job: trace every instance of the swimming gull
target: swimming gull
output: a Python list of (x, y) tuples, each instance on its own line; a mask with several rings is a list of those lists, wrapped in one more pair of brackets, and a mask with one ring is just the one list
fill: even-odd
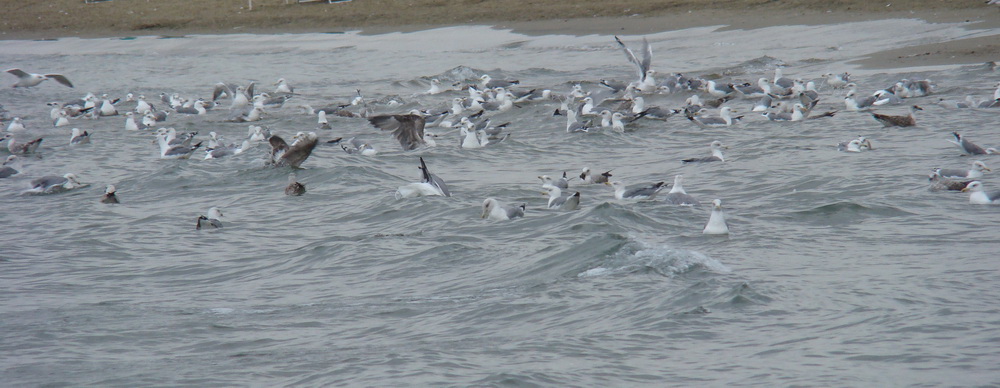
[(186, 114), (203, 115), (207, 113), (208, 102), (201, 99), (195, 101), (191, 107), (183, 107), (183, 106), (175, 108), (175, 112), (181, 114)]
[(590, 167), (584, 167), (580, 175), (581, 181), (582, 179), (585, 183), (596, 184), (602, 184), (607, 183), (612, 175), (609, 170), (601, 174), (596, 176), (592, 175)]
[(483, 202), (482, 209), (482, 214), (481, 218), (488, 218), (492, 220), (506, 220), (523, 217), (526, 208), (526, 204), (522, 204), (517, 206), (508, 205), (504, 205), (494, 198), (488, 198)]
[(692, 196), (686, 193), (682, 185), (683, 175), (676, 175), (671, 189), (665, 197), (666, 202), (675, 205), (680, 205), (697, 206), (701, 203)]
[(547, 185), (552, 185), (558, 188), (563, 190), (568, 189), (568, 178), (566, 172), (562, 172), (564, 173), (560, 179), (556, 180), (551, 177), (547, 175), (542, 175), (537, 177), (543, 182), (543, 186), (549, 184)]
[(867, 150), (873, 150), (874, 148), (870, 140), (863, 136), (859, 136), (858, 138), (848, 141), (842, 142), (837, 145), (839, 151), (848, 152), (861, 152)]
[(410, 114), (402, 115), (381, 115), (368, 118), (369, 123), (379, 129), (385, 131), (392, 131), (394, 136), (405, 150), (409, 151), (415, 149), (424, 143), (424, 132), (425, 120), (419, 111), (413, 110)]
[(70, 142), (69, 144), (72, 145), (86, 144), (90, 142), (90, 134), (86, 131), (82, 131), (78, 128), (73, 127)]
[(931, 184), (929, 188), (930, 191), (962, 191), (966, 186), (974, 180), (956, 180), (943, 178), (939, 175), (935, 173), (930, 173), (928, 179)]
[(116, 195), (116, 187), (113, 185), (108, 185), (105, 192), (102, 196), (100, 202), (107, 204), (120, 204), (118, 197)]
[(39, 138), (23, 143), (17, 141), (13, 134), (7, 133), (0, 137), (0, 141), (7, 140), (8, 144), (7, 145), (8, 151), (13, 154), (20, 155), (34, 153), (40, 145), (43, 139)]
[(291, 196), (299, 196), (303, 195), (306, 191), (305, 185), (301, 183), (296, 180), (296, 175), (293, 173), (289, 174), (288, 181), (289, 182), (284, 191), (285, 194)]
[(962, 192), (970, 192), (970, 204), (1000, 204), (1000, 190), (986, 191), (983, 185), (980, 181), (973, 181), (968, 184), (966, 188), (962, 189)]
[(722, 151), (723, 148), (729, 148), (722, 144), (721, 141), (716, 140), (710, 143), (711, 156), (706, 157), (694, 158), (689, 158), (681, 160), (684, 163), (690, 163), (713, 162), (721, 162), (725, 161)]
[(831, 73), (825, 74), (822, 77), (826, 79), (826, 83), (833, 88), (837, 89), (845, 87), (850, 81), (850, 74), (846, 72), (845, 73), (835, 74)]
[(7, 129), (8, 132), (14, 132), (23, 131), (26, 129), (23, 123), (23, 120), (19, 117), (14, 117), (8, 126)]
[(201, 230), (203, 226), (206, 227), (210, 226), (214, 228), (222, 228), (223, 226), (220, 219), (224, 216), (223, 215), (220, 209), (216, 207), (212, 207), (208, 209), (207, 215), (201, 215), (197, 218), (196, 225), (196, 230)]
[(991, 171), (985, 164), (984, 162), (976, 160), (972, 164), (972, 168), (968, 170), (958, 169), (944, 169), (938, 168), (934, 169), (934, 172), (941, 177), (949, 179), (959, 179), (963, 178), (974, 179), (982, 177), (984, 172)]
[(284, 78), (280, 78), (273, 84), (276, 86), (275, 93), (283, 93), (290, 94), (294, 92), (294, 88), (288, 84)]
[(873, 118), (882, 123), (884, 127), (897, 126), (904, 127), (915, 126), (916, 122), (914, 114), (918, 110), (923, 110), (922, 108), (916, 105), (911, 106), (909, 115), (905, 116), (901, 116), (885, 115), (876, 113), (872, 113)]
[(213, 148), (206, 149), (206, 155), (204, 159), (220, 159), (229, 156), (239, 155), (251, 147), (249, 139), (245, 139), (239, 146), (232, 144), (227, 145), (221, 144)]
[(729, 229), (726, 222), (720, 199), (715, 199), (713, 202), (713, 208), (708, 222), (703, 230), (703, 234), (720, 235), (729, 234)]
[(7, 178), (19, 174), (22, 169), (20, 158), (15, 155), (9, 155), (4, 162), (0, 167), (0, 178)]
[(38, 193), (56, 193), (61, 192), (82, 186), (75, 174), (71, 173), (68, 173), (62, 176), (45, 176), (31, 180), (31, 189), (27, 192)]
[(420, 157), (420, 169), (422, 173), (422, 177), (421, 182), (412, 183), (399, 187), (395, 194), (395, 199), (423, 196), (441, 196), (450, 197), (451, 195), (443, 179), (434, 174), (430, 173), (422, 157)]
[(280, 167), (289, 166), (297, 169), (311, 154), (318, 143), (318, 137), (315, 132), (303, 133), (299, 132), (294, 138), (294, 140), (290, 146), (284, 139), (277, 135), (272, 135), (268, 140), (272, 148), (270, 155), (270, 163), (275, 166)]
[(734, 112), (729, 106), (720, 108), (719, 117), (711, 116), (697, 116), (693, 114), (688, 114), (687, 116), (689, 120), (701, 126), (711, 127), (714, 126), (730, 126), (735, 122), (741, 119), (744, 116), (738, 116), (734, 117), (730, 114)]
[(994, 153), (990, 151), (994, 148), (985, 149), (975, 144), (963, 137), (957, 132), (952, 132), (952, 133), (956, 140), (955, 141), (949, 140), (949, 142), (957, 145), (965, 154), (970, 155), (984, 155)]
[(547, 207), (550, 209), (556, 209), (568, 211), (573, 210), (577, 210), (579, 207), (581, 195), (579, 191), (572, 195), (567, 194), (563, 195), (561, 190), (555, 186), (550, 184), (546, 184), (542, 186), (546, 191), (546, 193), (542, 193), (549, 196)]
[(629, 189), (620, 181), (614, 181), (605, 184), (611, 185), (615, 191), (615, 198), (619, 200), (627, 199), (654, 200), (657, 194), (664, 186), (666, 182), (659, 182), (646, 186), (637, 187)]
[[(349, 154), (359, 154), (365, 156), (372, 156), (376, 155), (378, 151), (368, 143), (353, 137), (341, 143), (341, 148)], [(425, 132), (425, 136), (430, 133)]]
[(498, 80), (494, 79), (487, 74), (482, 75), (480, 78), (480, 88), (485, 90), (486, 89), (492, 89), (498, 87), (508, 88), (521, 82), (517, 80)]
[[(200, 142), (194, 145), (189, 145), (191, 137), (184, 140), (179, 144), (175, 143), (171, 145), (171, 140), (179, 140), (177, 139), (171, 139), (168, 134), (157, 134), (157, 141), (160, 148), (160, 157), (163, 159), (188, 159), (194, 151), (200, 147), (202, 143)], [(189, 144), (185, 144), (186, 141)]]
[(18, 82), (12, 85), (14, 88), (21, 87), (33, 87), (48, 79), (52, 79), (63, 85), (73, 88), (72, 83), (64, 76), (60, 74), (39, 74), (29, 73), (17, 68), (13, 68), (5, 71), (19, 78)]

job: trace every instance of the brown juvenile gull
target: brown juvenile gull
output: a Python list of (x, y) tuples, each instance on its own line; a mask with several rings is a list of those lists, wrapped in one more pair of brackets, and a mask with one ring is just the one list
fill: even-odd
[(883, 124), (884, 127), (897, 126), (904, 127), (915, 126), (916, 122), (914, 114), (917, 110), (923, 110), (922, 108), (916, 105), (910, 106), (910, 113), (905, 116), (901, 116), (885, 115), (876, 113), (872, 113), (873, 118)]

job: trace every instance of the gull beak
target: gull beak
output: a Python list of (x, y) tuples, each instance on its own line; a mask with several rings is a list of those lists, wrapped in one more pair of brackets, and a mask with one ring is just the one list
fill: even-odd
[(963, 192), (967, 192), (969, 191), (968, 187), (964, 188), (960, 191)]
[(604, 182), (605, 185), (611, 186), (611, 183), (609, 182)]
[(987, 171), (992, 171), (991, 169), (987, 167), (983, 167), (984, 170)]

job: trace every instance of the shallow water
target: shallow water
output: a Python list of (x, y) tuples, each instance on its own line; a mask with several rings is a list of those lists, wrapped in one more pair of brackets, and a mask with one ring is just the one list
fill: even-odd
[[(362, 136), (381, 150), (377, 157), (351, 156), (332, 145), (321, 145), (296, 174), (309, 190), (302, 198), (282, 194), (289, 170), (262, 167), (267, 145), (224, 160), (159, 160), (150, 133), (126, 132), (121, 117), (72, 122), (93, 133), (92, 144), (68, 147), (69, 127), (52, 129), (44, 102), (82, 97), (83, 93), (208, 96), (214, 82), (257, 80), (261, 91), (283, 76), (301, 93), (262, 122), (283, 137), (317, 125), (298, 105), (348, 101), (358, 87), (371, 99), (397, 94), (408, 103), (378, 112), (402, 112), (418, 106), (442, 111), (459, 92), (421, 97), (431, 77), (456, 83), (487, 72), (496, 78), (519, 78), (525, 86), (567, 91), (575, 81), (594, 91), (600, 78), (631, 80), (635, 74), (610, 36), (529, 36), (479, 26), (368, 36), (358, 34), (246, 35), (0, 42), (0, 55), (10, 67), (65, 74), (78, 85), (72, 90), (50, 82), (31, 90), (0, 89), (0, 102), (46, 141), (21, 176), (0, 182), (2, 240), (0, 320), (0, 381), (9, 386), (428, 386), (709, 386), (752, 385), (880, 386), (893, 385), (966, 386), (994, 384), (1000, 376), (1000, 320), (996, 233), (1000, 207), (969, 205), (966, 194), (929, 192), (926, 177), (932, 167), (965, 167), (971, 162), (947, 141), (954, 130), (984, 146), (997, 146), (1000, 110), (951, 110), (935, 105), (938, 99), (989, 95), (1000, 74), (977, 65), (868, 71), (850, 63), (877, 50), (995, 33), (910, 19), (825, 26), (788, 26), (733, 32), (710, 27), (651, 34), (655, 70), (753, 81), (786, 63), (785, 75), (815, 80), (823, 73), (850, 71), (865, 94), (904, 78), (929, 78), (937, 84), (937, 94), (906, 101), (924, 106), (915, 129), (884, 129), (866, 113), (841, 112), (831, 119), (775, 124), (755, 116), (729, 129), (700, 129), (681, 117), (643, 122), (628, 133), (567, 134), (553, 103), (527, 104), (493, 118), (511, 122), (512, 140), (491, 149), (461, 150), (455, 132), (437, 129), (439, 147), (403, 153), (393, 139), (359, 119), (331, 118), (334, 130), (316, 130), (322, 138)], [(710, 207), (673, 207), (664, 202), (615, 202), (609, 187), (570, 184), (584, 196), (580, 211), (546, 211), (537, 175), (578, 174), (585, 165), (631, 184), (667, 181), (683, 173), (687, 191), (706, 204), (721, 197), (732, 232), (727, 238), (701, 235)], [(454, 196), (395, 200), (396, 187), (419, 179), (418, 155), (448, 183)], [(247, 124), (224, 123), (224, 108), (202, 117), (171, 116), (167, 124), (179, 129), (218, 133), (233, 142), (246, 134)], [(32, 177), (73, 172), (89, 186), (58, 195), (22, 195)], [(480, 205), (486, 196), (528, 205), (525, 218), (504, 223), (480, 220)], [(680, 158), (708, 155), (708, 143), (717, 139), (729, 145), (725, 164), (683, 165)], [(224, 229), (194, 231), (194, 219), (212, 205), (224, 208)], [(844, 154), (833, 145), (861, 134), (873, 140), (876, 151)], [(842, 92), (824, 88), (819, 110), (842, 109)], [(650, 104), (678, 107), (689, 93), (650, 97)], [(106, 184), (116, 184), (122, 205), (98, 204)], [(736, 100), (729, 105), (747, 113), (752, 101)], [(896, 105), (879, 111), (898, 115), (906, 109)], [(989, 174), (983, 183), (996, 188), (1000, 181)], [(638, 36), (623, 40), (638, 48)]]

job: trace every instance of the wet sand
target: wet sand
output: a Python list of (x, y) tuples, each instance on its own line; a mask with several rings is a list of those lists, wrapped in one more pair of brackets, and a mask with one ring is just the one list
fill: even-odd
[(898, 67), (1000, 61), (1000, 17), (1000, 7), (979, 1), (908, 0), (890, 3), (861, 0), (846, 0), (833, 3), (802, 0), (774, 1), (748, 0), (678, 0), (656, 1), (630, 0), (589, 0), (566, 2), (527, 0), (497, 1), (469, 0), (413, 0), (400, 7), (399, 2), (384, 0), (360, 0), (331, 4), (298, 4), (296, 0), (216, 0), (210, 3), (181, 0), (115, 0), (86, 5), (82, 0), (52, 0), (43, 2), (22, 2), (10, 5), (0, 28), (0, 39), (49, 39), (63, 37), (118, 37), (142, 35), (163, 35), (172, 36), (190, 34), (331, 32), (359, 30), (366, 34), (413, 31), (441, 26), (474, 24), (489, 25), (527, 34), (640, 34), (694, 27), (719, 25), (724, 29), (751, 29), (777, 25), (803, 24), (808, 25), (883, 19), (921, 19), (930, 22), (967, 23), (969, 29), (997, 30), (992, 36), (901, 48), (877, 54), (859, 63), (867, 67)]

